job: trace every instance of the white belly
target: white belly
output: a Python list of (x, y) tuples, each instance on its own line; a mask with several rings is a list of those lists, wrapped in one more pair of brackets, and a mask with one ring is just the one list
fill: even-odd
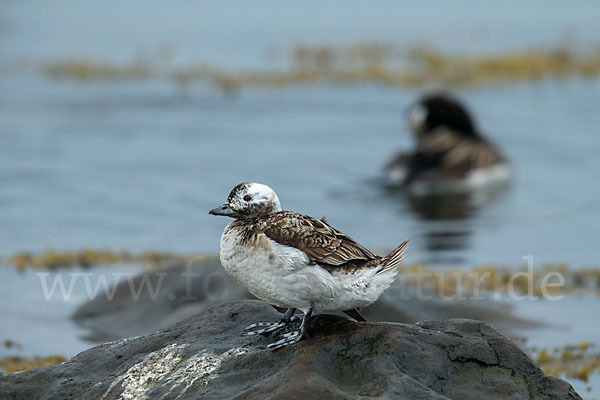
[(305, 253), (295, 248), (278, 244), (262, 234), (258, 235), (256, 242), (251, 245), (242, 243), (240, 236), (233, 230), (227, 227), (221, 238), (220, 260), (227, 273), (244, 286), (255, 296), (273, 305), (296, 308), (305, 312), (312, 308), (315, 312), (347, 310), (368, 305), (375, 301), (380, 295), (394, 280), (395, 274), (386, 273), (378, 274), (372, 269), (363, 270), (352, 273), (330, 273), (320, 266), (311, 264)]

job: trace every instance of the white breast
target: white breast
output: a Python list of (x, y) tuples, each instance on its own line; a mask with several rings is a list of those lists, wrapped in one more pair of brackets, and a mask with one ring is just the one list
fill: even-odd
[(403, 184), (403, 183), (406, 178), (407, 174), (407, 168), (403, 165), (399, 164), (393, 166), (387, 171), (386, 180), (388, 185), (394, 186)]
[(221, 238), (220, 260), (227, 273), (244, 286), (255, 296), (273, 305), (296, 308), (305, 312), (311, 308), (316, 312), (346, 310), (365, 306), (375, 301), (380, 295), (394, 280), (395, 274), (376, 274), (374, 269), (359, 270), (352, 273), (341, 272), (332, 274), (318, 265), (312, 264), (305, 253), (293, 247), (282, 245), (270, 239), (263, 234), (258, 234), (255, 240), (251, 243), (244, 242), (239, 232), (229, 224), (226, 228)]
[(270, 239), (263, 234), (259, 234), (252, 243), (245, 243), (237, 230), (228, 225), (221, 238), (220, 253), (221, 262), (227, 273), (244, 286), (255, 296), (270, 303), (281, 307), (310, 308), (310, 300), (303, 296), (307, 283), (303, 277), (302, 271), (308, 267), (309, 261), (305, 253), (294, 248), (280, 245)]

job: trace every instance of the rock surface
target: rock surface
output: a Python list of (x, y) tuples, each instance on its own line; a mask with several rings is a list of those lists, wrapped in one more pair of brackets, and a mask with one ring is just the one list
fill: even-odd
[(427, 321), (413, 325), (389, 323), (358, 323), (339, 316), (321, 315), (314, 317), (310, 325), (314, 336), (295, 345), (273, 352), (264, 347), (278, 337), (243, 336), (244, 327), (255, 321), (276, 321), (280, 315), (271, 307), (260, 301), (246, 300), (215, 305), (166, 330), (138, 337), (100, 345), (79, 354), (64, 364), (7, 375), (0, 377), (0, 399), (219, 399), (226, 398), (249, 399), (309, 398), (356, 399), (365, 396), (401, 399), (462, 399), (580, 399), (571, 386), (562, 380), (547, 376), (512, 342), (486, 323), (461, 319)]
[[(134, 299), (128, 281), (118, 285), (112, 300), (108, 300), (106, 296), (100, 296), (82, 305), (73, 316), (74, 321), (89, 331), (88, 339), (97, 342), (101, 342), (145, 334), (164, 329), (217, 303), (225, 301), (254, 298), (247, 291), (236, 283), (225, 273), (217, 257), (212, 257), (194, 263), (190, 266), (175, 264), (153, 272), (147, 272), (135, 278), (134, 287), (138, 288), (145, 275), (147, 281), (156, 291), (154, 298), (149, 290), (141, 290), (138, 297)], [(382, 321), (412, 323), (423, 320), (445, 318), (468, 318), (489, 322), (504, 333), (510, 333), (513, 328), (532, 328), (540, 325), (516, 317), (509, 306), (482, 300), (475, 301), (443, 300), (433, 297), (424, 299), (419, 297), (414, 288), (402, 287), (398, 283), (391, 288), (374, 304), (362, 310), (367, 320), (375, 322)]]
[[(113, 297), (109, 298), (103, 294), (80, 306), (72, 317), (75, 322), (88, 330), (87, 339), (96, 342), (103, 342), (150, 333), (169, 327), (215, 304), (230, 300), (246, 299), (253, 298), (245, 289), (236, 283), (225, 273), (217, 257), (211, 257), (187, 266), (179, 263), (173, 264), (155, 271), (144, 272), (135, 277), (132, 284), (140, 292), (133, 296), (129, 282), (125, 281), (117, 286)], [(140, 289), (143, 279), (145, 286)]]

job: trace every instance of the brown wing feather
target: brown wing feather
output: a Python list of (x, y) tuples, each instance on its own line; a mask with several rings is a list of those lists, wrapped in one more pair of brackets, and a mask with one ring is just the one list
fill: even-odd
[(474, 169), (486, 168), (503, 161), (502, 155), (487, 141), (481, 138), (472, 139), (462, 137), (459, 133), (452, 131), (444, 131), (420, 140), (418, 147), (421, 152), (428, 155), (436, 154), (440, 156), (437, 165), (422, 172), (421, 176), (426, 176), (430, 174), (446, 179), (454, 179), (461, 178), (465, 176)]
[(270, 215), (261, 221), (260, 229), (268, 237), (278, 243), (296, 248), (304, 252), (313, 263), (337, 266), (356, 260), (374, 260), (378, 257), (343, 233), (333, 228), (323, 221), (301, 214), (289, 211), (283, 211)]
[(467, 170), (483, 168), (487, 168), (497, 163), (502, 161), (502, 157), (493, 147), (486, 143), (481, 141), (465, 141), (448, 151), (444, 158), (444, 166), (449, 169), (460, 169), (461, 167)]

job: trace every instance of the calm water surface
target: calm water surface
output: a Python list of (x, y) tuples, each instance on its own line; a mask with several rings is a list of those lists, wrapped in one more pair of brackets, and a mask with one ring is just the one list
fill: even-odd
[(560, 2), (547, 3), (542, 17), (537, 3), (477, 4), (466, 16), (442, 1), (429, 6), (389, 1), (379, 7), (358, 3), (310, 2), (302, 6), (283, 7), (274, 2), (233, 2), (226, 8), (219, 2), (186, 2), (170, 9), (155, 3), (131, 3), (109, 2), (96, 6), (73, 1), (50, 7), (9, 1), (3, 11), (0, 55), (5, 73), (0, 75), (0, 254), (49, 248), (114, 247), (136, 251), (154, 249), (192, 252), (216, 251), (225, 220), (208, 216), (207, 211), (222, 202), (235, 183), (249, 180), (267, 183), (277, 191), (285, 208), (323, 217), (367, 246), (391, 248), (408, 236), (413, 237), (407, 260), (467, 265), (485, 262), (520, 264), (523, 256), (533, 254), (538, 262), (566, 261), (576, 266), (599, 264), (594, 245), (600, 229), (600, 136), (596, 134), (600, 121), (600, 81), (578, 79), (489, 87), (457, 92), (472, 108), (483, 130), (498, 143), (514, 164), (516, 179), (510, 190), (489, 201), (476, 201), (459, 208), (455, 201), (433, 199), (427, 204), (384, 191), (376, 183), (382, 166), (395, 151), (412, 146), (402, 112), (421, 91), (368, 85), (349, 87), (294, 87), (281, 90), (249, 89), (231, 97), (206, 84), (195, 85), (183, 95), (167, 82), (96, 82), (84, 84), (52, 80), (35, 72), (15, 74), (14, 62), (83, 58), (118, 61), (165, 43), (174, 47), (175, 63), (206, 60), (217, 65), (241, 67), (271, 66), (264, 53), (268, 47), (286, 49), (300, 42), (348, 44), (380, 40), (406, 46), (421, 40), (447, 50), (473, 52), (555, 45), (562, 38), (576, 38), (582, 46), (600, 39), (595, 2), (582, 2), (576, 8)]
[[(169, 85), (158, 83), (96, 83), (80, 85), (47, 81), (40, 77), (20, 77), (4, 83), (2, 117), (0, 172), (1, 227), (0, 253), (51, 248), (111, 247), (134, 250), (155, 249), (193, 252), (216, 251), (225, 219), (208, 216), (207, 211), (224, 201), (230, 189), (239, 182), (251, 180), (270, 184), (278, 193), (284, 207), (315, 216), (327, 216), (330, 223), (371, 247), (392, 247), (409, 235), (412, 239), (408, 261), (471, 264), (487, 262), (520, 264), (524, 255), (533, 254), (537, 263), (565, 261), (577, 266), (598, 265), (595, 243), (600, 229), (600, 136), (594, 133), (600, 124), (600, 81), (541, 82), (502, 88), (487, 88), (461, 93), (476, 113), (484, 131), (488, 132), (512, 160), (516, 177), (510, 189), (489, 201), (456, 210), (454, 202), (434, 201), (427, 205), (384, 190), (376, 183), (383, 163), (398, 149), (412, 146), (401, 109), (417, 96), (415, 91), (364, 86), (344, 88), (300, 87), (278, 91), (246, 90), (233, 98), (201, 89), (180, 98)], [(17, 89), (30, 85), (43, 87), (35, 94)]]

